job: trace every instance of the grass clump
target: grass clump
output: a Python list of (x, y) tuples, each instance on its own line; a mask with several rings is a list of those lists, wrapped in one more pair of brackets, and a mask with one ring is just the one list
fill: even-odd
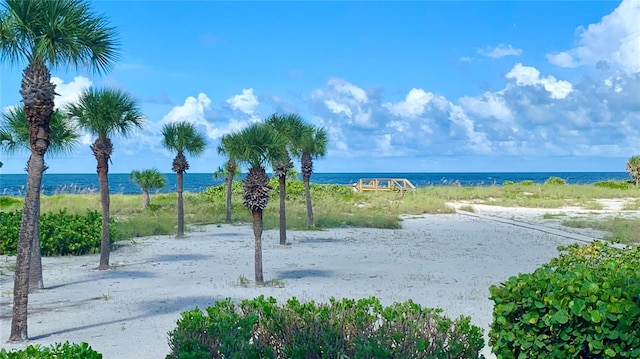
[(591, 219), (581, 219), (573, 218), (562, 222), (562, 225), (574, 228), (587, 228), (609, 232), (612, 234), (604, 238), (615, 242), (628, 243), (640, 243), (640, 218), (634, 218), (634, 219), (618, 217), (611, 217), (603, 220)]

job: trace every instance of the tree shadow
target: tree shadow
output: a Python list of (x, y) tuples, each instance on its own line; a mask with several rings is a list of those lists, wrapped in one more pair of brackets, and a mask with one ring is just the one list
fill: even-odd
[(60, 288), (67, 286), (89, 282), (93, 282), (97, 280), (108, 279), (130, 279), (153, 278), (158, 276), (154, 272), (142, 271), (122, 270), (116, 269), (114, 270), (108, 270), (94, 271), (89, 274), (87, 278), (80, 280), (48, 286), (46, 285), (44, 290), (48, 290)]
[(305, 269), (304, 269), (300, 269), (296, 270), (291, 270), (281, 271), (277, 272), (276, 279), (297, 279), (307, 277), (311, 277), (328, 278), (332, 276), (334, 272), (330, 270)]
[(163, 255), (158, 255), (149, 259), (150, 262), (167, 262), (188, 261), (196, 261), (203, 260), (212, 258), (208, 255), (196, 254), (165, 254)]
[[(179, 313), (197, 308), (203, 309), (209, 306), (214, 305), (217, 301), (227, 299), (223, 298), (210, 296), (189, 296), (185, 297), (157, 299), (140, 302), (138, 307), (142, 313), (134, 316), (126, 316), (111, 320), (57, 330), (52, 332), (30, 337), (30, 340), (38, 340), (47, 338), (51, 336), (65, 334), (108, 325), (142, 319), (164, 314)], [(231, 299), (237, 303), (241, 299), (233, 298)], [(88, 300), (95, 300), (99, 298), (92, 298)]]
[(340, 238), (339, 239), (333, 238), (303, 238), (298, 240), (298, 242), (303, 243), (332, 243), (345, 242), (344, 239)]

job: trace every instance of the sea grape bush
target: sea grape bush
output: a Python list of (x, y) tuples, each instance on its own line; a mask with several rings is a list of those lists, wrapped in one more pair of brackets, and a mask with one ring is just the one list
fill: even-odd
[(376, 297), (357, 300), (347, 299), (338, 300), (331, 298), (327, 304), (303, 303), (295, 298), (289, 300), (283, 305), (278, 305), (274, 298), (261, 296), (252, 300), (244, 300), (237, 306), (229, 299), (217, 302), (203, 311), (199, 309), (183, 312), (174, 330), (169, 333), (169, 345), (172, 351), (166, 358), (354, 358), (481, 358), (480, 351), (484, 346), (483, 329), (471, 324), (469, 317), (461, 316), (453, 321), (442, 315), (440, 309), (425, 309), (413, 302), (395, 303), (387, 307), (382, 306)]
[(607, 181), (602, 181), (594, 183), (593, 185), (597, 187), (608, 188), (625, 190), (629, 189), (633, 187), (633, 183), (630, 181), (616, 181), (611, 180)]
[(71, 358), (92, 359), (103, 359), (102, 355), (94, 350), (85, 342), (72, 344), (68, 342), (54, 344), (49, 347), (43, 347), (39, 345), (30, 345), (26, 348), (22, 350), (18, 350), (8, 351), (5, 349), (0, 350), (0, 359), (67, 359)]
[(564, 185), (566, 184), (566, 180), (562, 178), (554, 176), (550, 176), (544, 183), (546, 185)]
[[(102, 217), (98, 211), (88, 211), (83, 215), (67, 213), (65, 209), (56, 213), (54, 212), (43, 213), (40, 217), (39, 227), (41, 251), (43, 256), (66, 255), (80, 255), (90, 253), (98, 253), (100, 248)], [(22, 214), (20, 210), (11, 212), (0, 212), (0, 254), (9, 255), (16, 255), (17, 246)], [(111, 229), (111, 239), (115, 238), (117, 229), (116, 222), (112, 220)]]
[(560, 247), (561, 254), (532, 273), (512, 277), (503, 284), (490, 287), (491, 299), (495, 302), (489, 342), (497, 358), (640, 358), (640, 274), (640, 247), (630, 247), (626, 249), (615, 249), (602, 242), (595, 242), (589, 245)]

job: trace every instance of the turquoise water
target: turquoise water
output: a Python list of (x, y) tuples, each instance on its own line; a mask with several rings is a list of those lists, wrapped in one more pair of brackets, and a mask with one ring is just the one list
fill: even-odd
[[(527, 180), (541, 183), (552, 176), (560, 177), (573, 184), (587, 184), (607, 180), (630, 180), (629, 174), (625, 172), (544, 172), (514, 173), (498, 172), (496, 173), (314, 173), (311, 178), (311, 182), (325, 184), (340, 184), (349, 185), (355, 183), (361, 178), (408, 178), (416, 187), (452, 185), (473, 186), (482, 186), (499, 185), (508, 180), (516, 182)], [(44, 174), (42, 186), (43, 194), (47, 195), (65, 193), (98, 193), (98, 183), (97, 174)], [(26, 184), (26, 174), (1, 174), (0, 179), (0, 195), (19, 196), (24, 195)], [(222, 184), (224, 180), (215, 180), (212, 174), (194, 173), (186, 173), (184, 180), (184, 190), (191, 192), (199, 192), (210, 186)], [(110, 193), (139, 194), (139, 190), (129, 179), (129, 174), (109, 174)], [(167, 179), (167, 185), (157, 192), (165, 193), (175, 191), (175, 173), (164, 174)]]

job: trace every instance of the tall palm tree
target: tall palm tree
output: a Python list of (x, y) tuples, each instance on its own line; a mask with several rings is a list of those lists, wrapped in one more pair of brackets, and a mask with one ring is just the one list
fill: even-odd
[(272, 164), (274, 175), (278, 178), (279, 184), (279, 239), (280, 245), (286, 245), (286, 181), (289, 170), (293, 168), (290, 152), (297, 143), (305, 125), (301, 117), (296, 114), (289, 114), (285, 115), (275, 114), (266, 119), (266, 124), (270, 126), (277, 132), (285, 138), (286, 144), (281, 150), (280, 156), (274, 159)]
[(232, 186), (233, 180), (239, 170), (237, 163), (233, 156), (233, 152), (237, 152), (241, 149), (235, 149), (231, 147), (235, 144), (232, 138), (233, 134), (227, 134), (221, 137), (220, 145), (217, 148), (218, 154), (227, 156), (227, 160), (225, 163), (225, 169), (224, 171), (226, 176), (225, 180), (226, 200), (226, 206), (225, 223), (231, 223), (232, 219), (231, 217), (232, 201)]
[(162, 131), (163, 138), (162, 143), (165, 148), (169, 150), (177, 153), (172, 164), (172, 169), (176, 174), (176, 188), (178, 197), (177, 224), (177, 238), (184, 238), (184, 216), (183, 193), (183, 175), (189, 169), (189, 165), (184, 153), (195, 157), (201, 154), (204, 150), (206, 146), (206, 138), (204, 134), (198, 131), (193, 123), (183, 121), (166, 124), (163, 126)]
[(67, 105), (65, 110), (69, 116), (77, 121), (78, 127), (96, 137), (95, 141), (90, 147), (97, 162), (97, 171), (102, 211), (102, 228), (100, 262), (98, 269), (103, 270), (109, 268), (110, 241), (110, 199), (108, 179), (109, 164), (113, 151), (111, 138), (115, 136), (126, 137), (130, 135), (137, 129), (144, 128), (144, 119), (141, 110), (135, 99), (129, 93), (116, 89), (97, 89), (89, 88), (82, 92), (77, 102)]
[(283, 137), (273, 130), (273, 128), (262, 123), (256, 123), (236, 133), (231, 134), (227, 140), (229, 154), (235, 158), (238, 162), (247, 164), (250, 168), (243, 182), (243, 203), (252, 213), (255, 248), (254, 257), (255, 279), (256, 284), (263, 284), (262, 251), (263, 211), (268, 203), (270, 190), (269, 179), (265, 170), (265, 165), (271, 162), (281, 154), (281, 149), (286, 143)]
[(19, 237), (14, 282), (14, 300), (11, 329), (9, 341), (21, 341), (27, 339), (27, 315), (30, 259), (31, 247), (38, 220), (39, 212), (38, 208), (45, 154), (49, 146), (50, 122), (54, 107), (55, 89), (48, 66), (55, 68), (63, 68), (69, 65), (77, 68), (86, 67), (98, 73), (107, 72), (118, 56), (118, 42), (114, 28), (110, 27), (104, 16), (96, 14), (91, 10), (89, 0), (5, 0), (0, 11), (0, 60), (16, 64), (26, 62), (28, 66), (24, 69), (20, 93), (22, 97), (25, 113), (30, 125), (30, 143), (31, 155), (28, 165), (27, 185)]
[(149, 206), (150, 202), (149, 189), (159, 189), (163, 188), (166, 184), (166, 178), (156, 169), (148, 169), (140, 171), (134, 170), (130, 173), (130, 178), (142, 191), (142, 206), (145, 210)]
[[(2, 115), (2, 123), (0, 126), (0, 143), (4, 152), (11, 153), (30, 150), (30, 142), (29, 123), (22, 107), (12, 107)], [(77, 129), (71, 122), (66, 120), (60, 111), (56, 109), (52, 115), (50, 125), (50, 144), (47, 152), (51, 154), (60, 154), (70, 152), (78, 142), (79, 136)], [(32, 291), (44, 288), (39, 231), (39, 225), (36, 223), (31, 251), (31, 256), (29, 274), (29, 290)], [(37, 205), (37, 217), (39, 217), (40, 206)], [(45, 171), (47, 167), (45, 164)]]
[(313, 159), (317, 159), (322, 157), (326, 154), (327, 144), (327, 133), (325, 129), (318, 127), (308, 125), (302, 132), (295, 147), (295, 154), (301, 158), (301, 170), (303, 178), (307, 211), (307, 225), (310, 227), (315, 227), (310, 189), (310, 178), (313, 171)]

